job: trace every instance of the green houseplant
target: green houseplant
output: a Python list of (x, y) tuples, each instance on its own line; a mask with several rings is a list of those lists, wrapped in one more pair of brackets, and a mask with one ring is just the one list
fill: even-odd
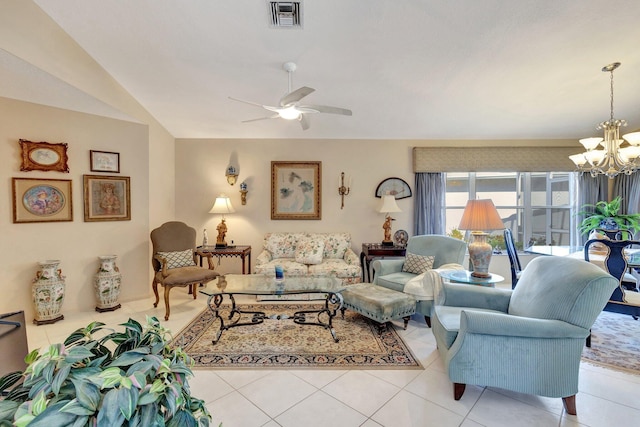
[(168, 346), (169, 333), (155, 317), (148, 317), (145, 327), (131, 318), (123, 324), (125, 331), (108, 333), (104, 323), (94, 322), (74, 332), (61, 344), (54, 344), (45, 349), (32, 351), (25, 359), (28, 365), (25, 371), (12, 373), (0, 378), (0, 392), (7, 395), (0, 403), (0, 426), (56, 427), (61, 426), (208, 426), (211, 417), (202, 400), (191, 396), (188, 381), (193, 374), (190, 368), (192, 361), (181, 349)]
[(582, 206), (582, 211), (577, 214), (585, 216), (579, 227), (580, 232), (585, 235), (595, 229), (607, 229), (628, 230), (634, 233), (640, 230), (640, 214), (620, 214), (621, 197), (619, 196), (609, 202), (600, 201), (595, 204), (586, 204)]

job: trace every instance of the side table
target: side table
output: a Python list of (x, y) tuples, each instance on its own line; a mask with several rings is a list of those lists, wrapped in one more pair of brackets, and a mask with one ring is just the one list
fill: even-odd
[(384, 246), (379, 243), (362, 243), (362, 250), (360, 254), (360, 260), (362, 272), (362, 279), (366, 284), (371, 279), (369, 270), (371, 261), (375, 258), (394, 257), (403, 257), (406, 253), (406, 246)]
[(199, 258), (199, 264), (201, 268), (203, 265), (203, 258), (215, 256), (218, 257), (218, 264), (222, 257), (240, 257), (242, 261), (242, 274), (249, 274), (251, 271), (251, 246), (234, 245), (236, 246), (229, 246), (222, 248), (217, 248), (214, 246), (197, 246), (195, 253)]
[(466, 270), (451, 270), (447, 271), (440, 272), (440, 276), (454, 283), (460, 283), (483, 286), (488, 287), (495, 287), (495, 284), (504, 280), (502, 276), (496, 274), (490, 273), (490, 277), (484, 278), (479, 278), (471, 275), (471, 272)]

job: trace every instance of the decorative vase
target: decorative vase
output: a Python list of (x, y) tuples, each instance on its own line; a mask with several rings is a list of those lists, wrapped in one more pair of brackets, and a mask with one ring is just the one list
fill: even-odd
[(121, 285), (121, 274), (115, 263), (117, 255), (106, 255), (104, 256), (99, 256), (100, 261), (100, 265), (94, 279), (94, 287), (97, 303), (95, 310), (99, 312), (113, 311), (118, 309), (122, 306), (118, 301)]
[(46, 260), (39, 262), (40, 269), (36, 273), (36, 277), (33, 281), (32, 288), (32, 297), (36, 311), (34, 321), (37, 325), (54, 323), (65, 318), (60, 312), (64, 301), (65, 293), (65, 278), (59, 268), (60, 260)]

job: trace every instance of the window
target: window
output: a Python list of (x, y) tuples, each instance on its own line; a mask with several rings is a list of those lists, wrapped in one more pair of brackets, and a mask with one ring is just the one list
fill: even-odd
[[(445, 212), (447, 233), (457, 228), (468, 199), (492, 199), (506, 227), (512, 230), (516, 246), (521, 249), (533, 245), (570, 245), (574, 238), (572, 230), (576, 230), (573, 208), (575, 204), (574, 174), (567, 172), (478, 172), (474, 173), (447, 173), (446, 203)], [(505, 248), (501, 231), (492, 232), (491, 244), (500, 249)]]

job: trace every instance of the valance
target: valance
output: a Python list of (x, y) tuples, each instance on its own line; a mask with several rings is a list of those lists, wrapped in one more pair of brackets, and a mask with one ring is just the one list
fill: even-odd
[(517, 147), (495, 146), (497, 147), (413, 147), (413, 173), (430, 172), (538, 172), (563, 171), (573, 171), (576, 167), (567, 156), (581, 152), (580, 147), (525, 146)]

